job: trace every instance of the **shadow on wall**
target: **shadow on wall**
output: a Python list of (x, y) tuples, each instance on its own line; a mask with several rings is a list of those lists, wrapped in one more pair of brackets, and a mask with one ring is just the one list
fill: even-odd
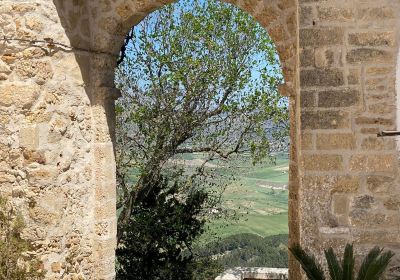
[(93, 45), (91, 41), (91, 28), (89, 19), (90, 17), (90, 1), (75, 1), (53, 0), (55, 6), (62, 26), (68, 39), (80, 71), (84, 85), (84, 89), (90, 101), (92, 108), (98, 108), (93, 110), (94, 130), (96, 136), (103, 135), (100, 139), (96, 139), (97, 142), (109, 142), (109, 140), (113, 140), (115, 123), (114, 100), (119, 97), (119, 92), (114, 86), (114, 70), (116, 66), (118, 55), (104, 51), (99, 51), (93, 50)]

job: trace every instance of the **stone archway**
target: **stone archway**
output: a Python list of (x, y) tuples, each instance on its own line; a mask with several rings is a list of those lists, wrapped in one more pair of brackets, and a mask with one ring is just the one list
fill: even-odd
[[(26, 237), (33, 240), (48, 272), (48, 277), (64, 278), (68, 275), (83, 275), (88, 279), (112, 279), (114, 275), (114, 256), (116, 227), (115, 200), (115, 167), (112, 141), (113, 129), (113, 103), (118, 94), (114, 88), (113, 69), (124, 34), (150, 12), (167, 3), (162, 1), (97, 0), (89, 1), (36, 0), (18, 1), (2, 0), (0, 10), (0, 172), (1, 194), (10, 198), (23, 214), (27, 222)], [(393, 138), (377, 138), (376, 133), (383, 129), (396, 129), (395, 86), (400, 4), (396, 1), (353, 0), (349, 1), (278, 0), (268, 1), (255, 0), (233, 3), (251, 14), (267, 29), (277, 45), (283, 66), (286, 83), (281, 92), (289, 97), (291, 108), (291, 151), (289, 217), (291, 242), (299, 242), (320, 256), (321, 250), (325, 246), (343, 247), (344, 242), (353, 241), (357, 243), (357, 255), (363, 255), (373, 244), (384, 245), (400, 254), (399, 211), (400, 206), (397, 150)], [(298, 267), (290, 261), (290, 278), (300, 279)], [(400, 270), (400, 260), (396, 259), (392, 266), (393, 273)]]
[[(280, 0), (267, 3), (262, 1), (230, 2), (252, 15), (263, 26), (267, 29), (277, 47), (281, 62), (285, 79), (285, 83), (280, 90), (281, 94), (288, 96), (290, 101), (292, 119), (291, 128), (292, 142), (294, 144), (297, 132), (296, 122), (293, 121), (295, 117), (295, 109), (298, 103), (296, 93), (299, 84), (297, 72), (298, 71), (297, 22), (297, 5), (296, 1), (281, 1)], [(112, 6), (109, 13), (105, 13), (102, 17), (97, 18), (97, 28), (94, 35), (95, 40), (99, 44), (95, 47), (102, 51), (119, 54), (120, 48), (120, 44), (115, 44), (116, 41), (122, 41), (123, 37), (130, 29), (151, 12), (163, 5), (170, 2), (146, 2), (139, 5), (135, 2), (119, 1), (115, 1)], [(290, 197), (290, 238), (291, 242), (299, 242), (299, 236), (297, 212), (297, 179), (292, 175), (297, 174), (297, 152), (294, 148), (291, 152)], [(293, 275), (299, 275), (298, 268), (296, 264), (292, 262), (291, 269)], [(113, 73), (113, 68), (108, 68), (104, 75), (110, 77)], [(109, 62), (115, 64), (115, 59)], [(109, 84), (109, 88), (115, 85)]]

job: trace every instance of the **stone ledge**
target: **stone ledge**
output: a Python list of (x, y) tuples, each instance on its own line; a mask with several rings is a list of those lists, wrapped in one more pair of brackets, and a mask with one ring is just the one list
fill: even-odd
[(271, 280), (288, 280), (288, 269), (284, 268), (268, 268), (260, 267), (248, 268), (238, 267), (236, 268), (230, 269), (218, 276), (215, 280), (241, 280), (250, 279)]

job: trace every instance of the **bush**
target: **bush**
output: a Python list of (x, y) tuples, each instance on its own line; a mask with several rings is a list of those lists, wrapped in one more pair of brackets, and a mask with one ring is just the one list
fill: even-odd
[(11, 205), (4, 198), (0, 197), (0, 280), (36, 280), (44, 278), (44, 271), (42, 270), (40, 261), (35, 258), (29, 258), (25, 252), (32, 250), (33, 248), (32, 244), (20, 236), (25, 226), (23, 219), (20, 213), (16, 213)]
[(198, 217), (207, 198), (207, 194), (201, 190), (192, 190), (188, 193), (184, 192), (178, 183), (171, 184), (164, 178), (152, 181), (151, 193), (147, 193), (144, 199), (141, 199), (139, 203), (133, 207), (129, 222), (124, 226), (117, 252), (117, 279), (158, 280), (171, 280), (175, 279), (186, 280), (192, 279), (195, 263), (192, 252), (192, 243), (203, 231), (204, 222)]

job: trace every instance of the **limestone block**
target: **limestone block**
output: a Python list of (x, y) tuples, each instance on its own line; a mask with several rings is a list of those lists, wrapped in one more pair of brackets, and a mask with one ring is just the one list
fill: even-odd
[(299, 18), (301, 26), (303, 26), (312, 25), (313, 17), (313, 11), (312, 7), (308, 6), (302, 6), (301, 5), (300, 10)]
[(316, 139), (317, 149), (322, 150), (334, 150), (349, 149), (353, 149), (355, 148), (356, 140), (354, 134), (350, 133), (318, 133)]
[(312, 148), (312, 142), (313, 138), (311, 133), (309, 133), (303, 132), (301, 135), (301, 146), (302, 150), (307, 150)]
[(31, 126), (26, 126), (21, 128), (20, 130), (19, 137), (20, 147), (22, 147), (30, 150), (34, 150), (38, 149), (39, 145), (39, 130), (37, 125), (29, 125)]
[(359, 68), (352, 68), (354, 69), (350, 69), (347, 76), (348, 84), (351, 85), (356, 85), (360, 84), (361, 72)]
[(393, 73), (394, 69), (389, 67), (373, 67), (375, 66), (367, 68), (366, 73), (366, 74), (371, 75), (387, 75), (391, 73)]
[(0, 73), (8, 74), (11, 73), (11, 69), (9, 65), (4, 62), (5, 61), (0, 60)]
[(380, 154), (376, 155), (365, 155), (359, 154), (361, 155), (355, 155), (351, 156), (349, 163), (349, 167), (350, 171), (361, 171), (374, 172), (372, 171), (379, 172), (393, 172), (397, 164), (396, 156), (392, 155), (384, 155)]
[(56, 181), (59, 174), (59, 169), (58, 171), (57, 167), (46, 165), (48, 166), (35, 166), (33, 167), (28, 169), (28, 179), (29, 183), (33, 186), (39, 186), (52, 185), (56, 184)]
[(318, 13), (318, 16), (319, 20), (324, 21), (332, 21), (343, 22), (350, 21), (354, 20), (354, 8), (329, 7), (319, 6), (317, 9)]
[(400, 208), (400, 197), (399, 195), (395, 195), (388, 198), (388, 199), (384, 201), (384, 205), (386, 209), (390, 210), (394, 210), (398, 211)]
[(323, 69), (313, 69), (301, 70), (300, 75), (300, 80), (301, 86), (307, 87), (310, 86), (339, 86), (344, 85), (344, 75), (342, 70), (337, 68), (325, 68)]
[(349, 114), (347, 112), (337, 111), (304, 111), (301, 115), (301, 124), (303, 129), (327, 129), (346, 128), (350, 126)]
[(359, 32), (357, 33), (353, 33), (349, 34), (349, 44), (357, 46), (385, 46), (387, 47), (394, 46), (395, 42), (395, 37), (394, 32)]
[(379, 175), (371, 175), (367, 177), (367, 186), (370, 191), (374, 193), (385, 194), (392, 192), (395, 186), (394, 178), (389, 176)]
[(318, 107), (348, 107), (356, 105), (360, 102), (361, 92), (357, 89), (346, 88), (342, 89), (334, 89), (330, 90), (322, 91), (318, 93)]
[(394, 124), (394, 120), (391, 118), (373, 117), (359, 117), (355, 118), (355, 123), (359, 125), (375, 125), (390, 126)]
[(317, 48), (315, 51), (315, 66), (319, 68), (331, 67), (334, 63), (334, 54), (331, 50), (327, 50), (324, 48)]
[(357, 49), (354, 49), (349, 51), (346, 56), (346, 59), (348, 63), (388, 63), (392, 62), (394, 58), (394, 54), (392, 52), (385, 50), (376, 49), (370, 48), (361, 48)]
[(325, 171), (342, 170), (343, 166), (343, 160), (341, 155), (321, 154), (315, 154), (313, 155), (303, 155), (304, 168), (307, 170), (314, 171)]
[(395, 10), (390, 7), (380, 6), (382, 7), (375, 7), (365, 8), (359, 9), (358, 14), (358, 19), (361, 20), (366, 21), (370, 21), (372, 22), (378, 20), (383, 20), (392, 19), (396, 17), (396, 13)]
[(13, 106), (24, 109), (29, 109), (36, 100), (39, 95), (39, 87), (31, 84), (15, 83), (0, 85), (0, 106), (8, 107)]
[(305, 29), (300, 29), (300, 46), (303, 47), (311, 46), (318, 47), (324, 46), (337, 45), (341, 44), (344, 40), (344, 30), (341, 28), (309, 28)]
[(300, 63), (302, 67), (314, 66), (315, 57), (314, 53), (314, 49), (302, 49), (300, 52)]
[(313, 107), (316, 105), (316, 92), (314, 91), (308, 91), (302, 90), (304, 91), (301, 91), (300, 101), (301, 105), (302, 108)]
[(51, 79), (53, 75), (53, 70), (51, 65), (49, 61), (47, 59), (46, 61), (42, 60), (22, 60), (16, 64), (16, 72), (21, 78), (25, 80), (25, 79), (34, 78), (35, 82), (40, 85), (41, 85), (45, 84), (47, 80)]

